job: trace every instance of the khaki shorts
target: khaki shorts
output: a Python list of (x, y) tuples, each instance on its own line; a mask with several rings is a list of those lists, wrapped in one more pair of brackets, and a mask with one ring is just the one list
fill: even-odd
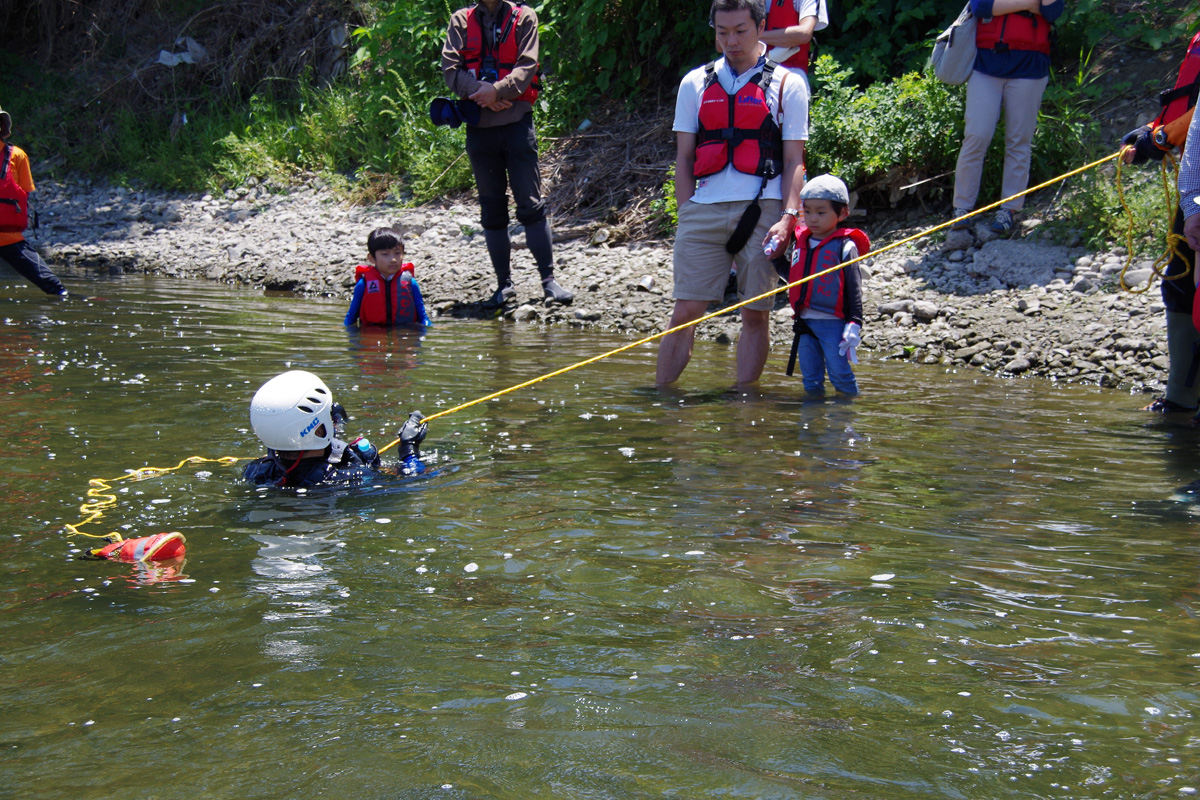
[[(674, 289), (673, 296), (675, 300), (722, 301), (732, 263), (737, 265), (738, 298), (742, 300), (765, 293), (779, 286), (778, 276), (770, 261), (763, 253), (762, 242), (771, 226), (780, 219), (781, 200), (764, 199), (759, 201), (762, 211), (758, 224), (745, 247), (735, 257), (726, 252), (725, 245), (749, 203), (742, 201), (701, 204), (689, 200), (680, 207), (673, 256)], [(745, 307), (754, 310), (772, 310), (776, 297), (771, 296)]]

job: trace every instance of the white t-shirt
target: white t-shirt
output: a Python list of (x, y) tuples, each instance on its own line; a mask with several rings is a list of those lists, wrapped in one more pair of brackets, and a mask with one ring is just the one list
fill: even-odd
[[(768, 108), (781, 128), (783, 141), (806, 141), (808, 137), (808, 90), (806, 82), (785, 68), (776, 66), (769, 86), (765, 87)], [(720, 172), (697, 180), (693, 201), (704, 204), (733, 201), (750, 201), (757, 195), (762, 181), (760, 177), (739, 172), (730, 163)], [(705, 67), (700, 67), (689, 72), (682, 80), (677, 97), (673, 131), (685, 133), (698, 133), (698, 112), (704, 89)], [(716, 61), (717, 82), (727, 93), (734, 94), (765, 66), (765, 56), (753, 68), (735, 77), (723, 57)], [(762, 195), (764, 199), (781, 199), (781, 178), (777, 176), (768, 181)], [(780, 105), (782, 85), (782, 108)]]
[[(814, 27), (814, 32), (827, 28), (829, 24), (827, 3), (823, 0), (793, 0), (793, 5), (798, 14), (798, 18), (802, 20), (807, 17), (816, 17), (817, 21)], [(770, 3), (776, 0), (769, 0)]]

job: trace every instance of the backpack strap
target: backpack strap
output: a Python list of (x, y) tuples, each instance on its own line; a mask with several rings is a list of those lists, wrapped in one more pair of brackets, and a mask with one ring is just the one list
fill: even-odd
[(13, 145), (5, 143), (3, 154), (3, 160), (0, 164), (0, 181), (5, 180), (8, 175), (10, 167), (13, 149)]

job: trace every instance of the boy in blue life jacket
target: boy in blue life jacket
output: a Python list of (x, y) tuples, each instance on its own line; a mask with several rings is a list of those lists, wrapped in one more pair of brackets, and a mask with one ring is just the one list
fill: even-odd
[[(789, 300), (794, 310), (794, 338), (786, 375), (792, 375), (798, 359), (806, 391), (811, 394), (823, 394), (826, 370), (835, 390), (850, 396), (857, 395), (858, 388), (851, 364), (858, 364), (856, 350), (861, 341), (862, 315), (861, 273), (856, 262), (789, 289)], [(849, 216), (849, 194), (845, 182), (827, 173), (808, 181), (801, 191), (803, 214), (796, 227), (794, 252), (788, 283), (821, 273), (870, 252), (870, 240), (863, 231), (840, 225)]]
[(344, 320), (345, 326), (362, 325), (393, 326), (416, 325), (428, 326), (432, 324), (426, 312), (421, 292), (415, 277), (415, 268), (412, 262), (404, 262), (405, 248), (400, 234), (392, 228), (378, 228), (370, 233), (367, 241), (369, 265), (356, 266), (356, 281), (350, 306)]
[[(276, 376), (260, 387), (251, 402), (250, 421), (255, 434), (268, 449), (267, 455), (248, 463), (243, 473), (244, 479), (253, 484), (298, 487), (363, 484), (377, 479), (381, 473), (379, 450), (362, 436), (348, 442), (339, 439), (340, 427), (347, 418), (345, 410), (332, 400), (331, 392), (321, 379), (308, 371), (294, 370)], [(399, 432), (401, 465), (399, 472), (404, 475), (421, 474), (425, 468), (418, 448), (428, 431), (420, 411), (413, 411)]]

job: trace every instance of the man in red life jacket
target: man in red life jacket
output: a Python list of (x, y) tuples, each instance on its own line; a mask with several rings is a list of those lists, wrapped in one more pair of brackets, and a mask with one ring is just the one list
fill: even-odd
[(456, 95), (479, 105), (479, 119), (467, 123), (466, 148), (477, 184), (485, 242), (499, 285), (490, 302), (501, 306), (515, 296), (511, 275), (511, 252), (507, 192), (510, 188), (517, 206), (516, 218), (525, 228), (526, 243), (537, 264), (545, 298), (568, 305), (574, 296), (555, 281), (550, 228), (543, 202), (532, 109), (538, 94), (538, 23), (534, 8), (512, 0), (481, 0), (452, 14), (440, 61), (445, 82)]
[(38, 253), (25, 239), (23, 233), (29, 222), (29, 197), (35, 190), (28, 157), (22, 149), (7, 143), (13, 127), (10, 114), (0, 109), (0, 257), (21, 275), (47, 294), (66, 297), (68, 292)]
[[(714, 0), (709, 14), (722, 58), (688, 73), (680, 84), (673, 127), (677, 135), (675, 190), (679, 217), (674, 248), (674, 305), (670, 328), (694, 321), (704, 314), (710, 301), (722, 301), (732, 258), (737, 267), (738, 297), (744, 299), (764, 294), (776, 286), (779, 278), (770, 260), (787, 248), (798, 215), (808, 117), (808, 90), (804, 81), (766, 58), (766, 46), (760, 41), (765, 23), (762, 0)], [(741, 309), (742, 330), (737, 349), (737, 383), (750, 384), (759, 379), (769, 351), (769, 315), (775, 302), (769, 296)], [(661, 339), (655, 380), (661, 385), (675, 383), (690, 360), (696, 329), (689, 327)], [(743, 218), (756, 223), (749, 237), (731, 241)], [(761, 211), (757, 218), (743, 216), (754, 202)]]
[(829, 23), (826, 0), (766, 0), (768, 5), (765, 30), (760, 39), (769, 48), (768, 57), (795, 72), (806, 74), (811, 64), (814, 33), (827, 27)]

